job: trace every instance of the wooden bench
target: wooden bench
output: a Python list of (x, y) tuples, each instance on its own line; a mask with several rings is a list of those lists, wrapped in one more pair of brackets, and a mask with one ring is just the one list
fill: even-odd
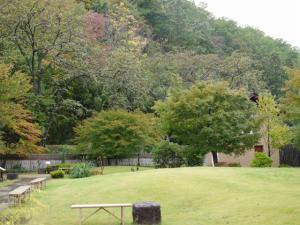
[[(132, 204), (128, 203), (122, 203), (120, 204), (91, 204), (73, 205), (70, 207), (73, 209), (79, 209), (80, 222), (79, 224), (81, 225), (89, 218), (101, 210), (103, 210), (115, 218), (121, 221), (121, 225), (124, 225), (124, 207), (132, 207)], [(111, 212), (106, 209), (109, 208), (120, 208), (121, 210), (121, 216), (120, 218)], [(96, 209), (96, 210), (85, 218), (83, 217), (82, 210), (84, 209)]]
[(46, 188), (46, 182), (47, 178), (43, 177), (41, 178), (37, 178), (31, 181), (30, 184), (34, 189), (41, 189)]
[(30, 197), (30, 192), (31, 186), (29, 185), (24, 185), (26, 186), (21, 186), (10, 192), (9, 193), (9, 203), (11, 206), (11, 202), (13, 199), (13, 205), (20, 204), (21, 204), (22, 200), (26, 200), (27, 197), (31, 198)]

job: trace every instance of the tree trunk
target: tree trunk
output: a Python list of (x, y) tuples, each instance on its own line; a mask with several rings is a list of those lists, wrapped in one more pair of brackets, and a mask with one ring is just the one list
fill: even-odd
[(31, 61), (31, 72), (32, 82), (34, 93), (37, 94), (37, 90), (35, 76), (35, 53), (33, 50)]
[(138, 172), (140, 165), (140, 153), (138, 153), (137, 158), (137, 165), (136, 169)]
[(104, 160), (103, 156), (99, 156), (101, 157), (98, 157), (98, 159), (100, 163), (100, 169), (101, 169), (100, 173), (103, 174), (104, 170)]
[(38, 56), (38, 66), (37, 81), (37, 95), (40, 95), (41, 94), (41, 90), (42, 76), (42, 60), (43, 60), (42, 56)]
[(218, 163), (218, 153), (216, 151), (212, 151), (213, 167), (214, 166)]
[(268, 124), (267, 131), (267, 152), (269, 157), (271, 157), (271, 153), (270, 138), (270, 133), (269, 135), (270, 131), (270, 128)]

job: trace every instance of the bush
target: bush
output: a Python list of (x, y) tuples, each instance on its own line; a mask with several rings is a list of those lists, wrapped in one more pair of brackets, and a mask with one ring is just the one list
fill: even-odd
[(58, 170), (60, 168), (56, 165), (53, 166), (49, 165), (48, 165), (46, 169), (47, 173), (49, 174), (54, 171)]
[(193, 147), (189, 146), (185, 148), (184, 151), (183, 155), (185, 160), (185, 164), (190, 167), (199, 166), (201, 166), (203, 163), (203, 158), (204, 158), (200, 153), (199, 155), (199, 150)]
[(47, 173), (49, 174), (53, 171), (55, 171), (61, 169), (66, 169), (67, 174), (70, 168), (76, 164), (68, 163), (59, 163), (61, 164), (53, 165), (48, 165), (46, 169)]
[(9, 173), (24, 173), (33, 172), (29, 170), (25, 168), (24, 168), (20, 165), (16, 165), (6, 171)]
[(76, 164), (68, 163), (61, 163), (59, 164), (55, 165), (59, 167), (57, 168), (70, 168)]
[(236, 162), (232, 163), (230, 163), (229, 162), (228, 167), (241, 167), (241, 164)]
[(57, 171), (53, 171), (50, 173), (52, 178), (56, 179), (60, 178), (64, 178), (65, 173), (63, 172), (65, 171), (59, 170), (55, 170)]
[(71, 168), (70, 173), (70, 177), (73, 178), (80, 178), (89, 177), (91, 175), (90, 168), (91, 170), (91, 166), (89, 164), (81, 163), (80, 164), (76, 164)]
[(251, 164), (252, 167), (271, 167), (273, 162), (273, 160), (265, 154), (259, 152), (255, 154), (255, 158), (253, 160)]
[(153, 155), (153, 159), (157, 167), (164, 168), (172, 168), (179, 167), (184, 164), (183, 151), (183, 147), (177, 144), (171, 143), (166, 141), (162, 143), (158, 146), (158, 147), (154, 149), (152, 155)]

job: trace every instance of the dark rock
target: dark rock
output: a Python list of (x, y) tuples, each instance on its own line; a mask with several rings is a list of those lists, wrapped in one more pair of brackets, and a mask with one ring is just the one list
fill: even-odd
[(7, 173), (7, 179), (9, 180), (13, 180), (18, 179), (18, 174), (16, 173)]
[(155, 202), (142, 202), (138, 203), (135, 203), (133, 206), (132, 215), (133, 213), (133, 220), (135, 224), (142, 224), (153, 225), (160, 224), (161, 222), (161, 215), (160, 204)]

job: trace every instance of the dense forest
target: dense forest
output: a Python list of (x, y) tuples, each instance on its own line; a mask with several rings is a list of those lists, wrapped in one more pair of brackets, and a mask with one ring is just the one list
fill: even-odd
[(285, 95), (283, 88), (289, 77), (289, 71), (296, 71), (299, 65), (299, 51), (284, 41), (274, 39), (265, 35), (262, 31), (249, 27), (240, 27), (236, 22), (226, 19), (217, 19), (202, 6), (188, 0), (53, 0), (21, 0), (0, 0), (0, 132), (3, 151), (18, 152), (34, 152), (43, 151), (43, 146), (51, 144), (72, 144), (74, 139), (74, 127), (94, 113), (114, 108), (129, 111), (153, 112), (154, 102), (165, 99), (171, 89), (186, 89), (200, 81), (227, 81), (232, 89), (245, 89), (249, 95), (269, 92), (278, 99)]

